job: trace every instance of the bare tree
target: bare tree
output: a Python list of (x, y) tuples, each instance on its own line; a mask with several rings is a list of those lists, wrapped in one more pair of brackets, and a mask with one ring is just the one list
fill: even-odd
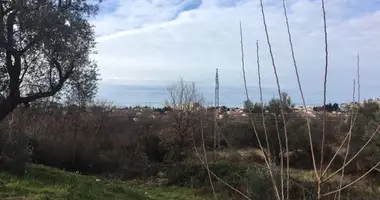
[[(204, 102), (203, 95), (199, 92), (194, 83), (187, 83), (182, 79), (176, 83), (168, 87), (169, 98), (166, 103), (172, 110), (169, 115), (172, 122), (171, 130), (174, 135), (170, 138), (174, 139), (174, 143), (182, 148), (185, 148), (189, 145), (191, 145), (191, 134), (198, 126), (200, 122), (200, 118), (205, 115), (202, 115), (202, 106)], [(180, 152), (183, 154), (184, 152)]]
[(166, 103), (173, 109), (172, 116), (175, 121), (175, 129), (178, 134), (184, 133), (189, 131), (189, 129), (199, 122), (199, 111), (204, 101), (202, 94), (200, 94), (194, 83), (186, 83), (182, 78), (179, 82), (168, 87), (168, 90), (170, 98)]

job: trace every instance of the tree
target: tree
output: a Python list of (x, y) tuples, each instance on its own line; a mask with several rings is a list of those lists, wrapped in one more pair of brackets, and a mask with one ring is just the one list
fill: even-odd
[(330, 103), (324, 106), (317, 106), (313, 107), (313, 110), (319, 112), (319, 111), (323, 111), (324, 109), (325, 108), (326, 108), (326, 112), (330, 112), (330, 113), (334, 111), (339, 111), (340, 109), (338, 104), (336, 103), (332, 104)]
[(37, 1), (33, 0), (25, 0), (21, 1), (0, 1), (0, 115), (0, 122), (20, 104), (28, 104), (39, 99), (56, 95), (60, 91), (75, 89), (78, 91), (79, 96), (92, 96), (91, 92), (84, 92), (84, 90), (91, 91), (95, 91), (95, 87), (97, 79), (96, 66), (94, 62), (90, 60), (89, 55), (93, 53), (94, 45), (94, 30), (88, 21), (88, 17), (96, 15), (98, 8), (98, 4), (90, 4), (85, 0), (41, 0)]
[(287, 93), (283, 92), (280, 98), (273, 98), (268, 102), (267, 109), (271, 113), (275, 113), (273, 114), (279, 115), (281, 112), (281, 102), (283, 105), (284, 113), (290, 113), (293, 106), (292, 101), (290, 97)]
[(245, 100), (244, 103), (244, 111), (245, 113), (260, 114), (262, 113), (262, 105), (258, 103), (253, 104), (250, 100)]
[(93, 64), (85, 67), (87, 68), (83, 70), (73, 74), (71, 78), (72, 82), (71, 80), (67, 85), (66, 83), (66, 88), (61, 90), (65, 93), (65, 99), (69, 102), (79, 105), (81, 107), (85, 107), (88, 103), (92, 102), (97, 92), (97, 81), (99, 80), (97, 70), (97, 66)]
[(186, 83), (182, 78), (180, 81), (168, 87), (169, 99), (166, 103), (169, 105), (172, 110), (169, 115), (172, 121), (171, 127), (172, 131), (169, 131), (166, 136), (166, 140), (170, 143), (172, 149), (175, 154), (176, 159), (181, 159), (186, 153), (187, 148), (192, 144), (191, 140), (192, 134), (199, 125), (200, 121), (200, 117), (202, 117), (202, 106), (204, 102), (203, 96), (199, 93), (194, 83)]
[(339, 111), (340, 109), (338, 104), (336, 103), (334, 103), (333, 106), (333, 111)]

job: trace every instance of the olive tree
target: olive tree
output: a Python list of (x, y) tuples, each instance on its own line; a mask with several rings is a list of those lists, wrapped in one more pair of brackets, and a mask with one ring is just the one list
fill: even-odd
[(60, 91), (79, 91), (78, 96), (83, 99), (93, 96), (96, 91), (97, 73), (97, 66), (89, 57), (95, 47), (93, 26), (89, 23), (88, 18), (96, 15), (98, 8), (97, 2), (91, 3), (86, 0), (16, 0), (10, 1), (0, 0), (0, 122), (20, 104), (27, 105), (31, 102), (56, 95)]

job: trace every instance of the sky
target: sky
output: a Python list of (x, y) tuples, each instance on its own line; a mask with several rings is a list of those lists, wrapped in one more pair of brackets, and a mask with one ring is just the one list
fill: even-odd
[[(250, 99), (259, 100), (256, 54), (256, 39), (259, 44), (260, 61), (264, 100), (277, 96), (277, 87), (264, 30), (259, 0), (104, 0), (101, 5), (99, 15), (90, 22), (95, 26), (97, 54), (92, 57), (98, 64), (102, 80), (99, 84), (98, 99), (110, 101), (120, 105), (142, 104), (155, 105), (162, 104), (167, 96), (166, 87), (182, 78), (187, 81), (193, 81), (209, 102), (213, 100), (215, 69), (219, 68), (220, 96), (220, 103), (232, 106), (239, 105), (245, 100), (244, 85), (241, 63), (239, 20), (242, 23), (246, 72)], [(326, 0), (326, 10), (328, 37), (329, 63), (327, 85), (327, 101), (340, 103), (352, 101), (353, 79), (357, 79), (357, 55), (360, 54), (360, 99), (380, 97), (380, 57), (380, 0)], [(324, 61), (324, 39), (323, 18), (320, 0), (286, 0), (295, 52), (307, 105), (321, 105), (323, 101)], [(282, 92), (288, 92), (295, 103), (301, 102), (291, 55), (283, 9), (281, 0), (263, 0), (267, 23)]]

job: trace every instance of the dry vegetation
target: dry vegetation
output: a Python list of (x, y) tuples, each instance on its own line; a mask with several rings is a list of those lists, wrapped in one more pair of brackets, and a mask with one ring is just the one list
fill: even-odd
[[(278, 97), (264, 103), (262, 99), (260, 64), (260, 47), (257, 41), (257, 74), (259, 78), (260, 102), (251, 106), (248, 91), (246, 86), (246, 109), (249, 117), (243, 118), (225, 117), (215, 122), (214, 110), (204, 108), (204, 101), (194, 84), (188, 84), (182, 80), (168, 88), (169, 97), (167, 104), (172, 106), (163, 110), (142, 109), (138, 111), (121, 109), (107, 104), (87, 102), (93, 94), (76, 96), (77, 100), (62, 104), (42, 97), (61, 95), (56, 93), (63, 87), (63, 77), (60, 73), (57, 87), (48, 95), (34, 99), (23, 106), (21, 101), (13, 105), (11, 100), (20, 98), (20, 92), (18, 88), (18, 96), (8, 96), (13, 92), (0, 91), (5, 100), (1, 101), (0, 108), (12, 104), (6, 112), (2, 112), (0, 124), (0, 166), (3, 170), (25, 178), (29, 163), (34, 163), (86, 174), (94, 174), (108, 178), (126, 180), (139, 180), (151, 186), (183, 186), (192, 188), (197, 195), (212, 194), (214, 199), (274, 199), (278, 200), (301, 199), (333, 200), (350, 199), (376, 199), (380, 194), (380, 186), (378, 182), (380, 159), (379, 131), (380, 115), (379, 105), (375, 102), (367, 101), (362, 104), (355, 104), (343, 115), (329, 115), (323, 105), (323, 113), (314, 117), (292, 112), (291, 98), (282, 91), (277, 69), (276, 60), (272, 52), (271, 39), (266, 26), (265, 9), (261, 0), (262, 18), (273, 69), (278, 89)], [(284, 17), (288, 30), (289, 45), (302, 101), (305, 110), (306, 106), (299, 76), (296, 56), (292, 41), (285, 0), (283, 1)], [(326, 24), (324, 0), (321, 4), (323, 16), (325, 39), (325, 67), (323, 103), (326, 106), (326, 98), (328, 67), (328, 30)], [(354, 85), (353, 100), (360, 102), (360, 64), (358, 55), (357, 74)], [(246, 82), (245, 76), (243, 28), (240, 23), (242, 66), (245, 86)], [(221, 138), (215, 146), (216, 129), (220, 134)], [(55, 77), (51, 74), (50, 81)]]
[[(1, 123), (1, 165), (3, 169), (22, 176), (28, 163), (35, 163), (88, 174), (96, 174), (110, 178), (126, 180), (137, 179), (152, 186), (183, 186), (190, 187), (199, 195), (212, 194), (214, 190), (217, 199), (239, 198), (252, 199), (276, 199), (274, 183), (281, 198), (282, 191), (289, 191), (289, 199), (297, 199), (301, 196), (306, 199), (314, 199), (317, 188), (315, 183), (316, 177), (313, 171), (306, 120), (290, 110), (285, 115), (285, 124), (281, 123), (273, 112), (265, 112), (263, 119), (260, 113), (251, 113), (253, 124), (249, 117), (232, 118), (226, 117), (217, 122), (225, 144), (222, 148), (214, 149), (214, 127), (213, 112), (199, 107), (189, 106), (183, 109), (155, 113), (152, 109), (147, 108), (136, 117), (136, 111), (130, 110), (121, 114), (122, 109), (116, 108), (107, 104), (96, 104), (84, 108), (72, 105), (66, 106), (46, 102), (32, 105), (28, 108), (20, 108)], [(323, 191), (327, 193), (338, 188), (343, 177), (342, 185), (348, 185), (370, 169), (379, 160), (378, 153), (380, 148), (373, 142), (346, 167), (344, 175), (334, 172), (342, 167), (345, 156), (345, 152), (349, 152), (349, 161), (370, 135), (361, 133), (371, 132), (379, 118), (379, 110), (373, 102), (366, 102), (358, 111), (357, 117), (363, 117), (356, 125), (352, 132), (351, 148), (337, 155), (324, 176), (330, 179), (323, 184)], [(350, 119), (354, 116), (350, 115), (330, 117), (326, 120), (324, 156), (326, 166), (333, 157), (350, 126)], [(375, 180), (378, 172), (373, 170), (371, 174), (341, 193), (341, 199), (353, 198), (366, 199), (379, 195), (379, 187)], [(309, 119), (313, 140), (313, 148), (316, 159), (320, 159), (320, 138), (322, 134), (323, 116)], [(287, 127), (289, 153), (285, 148), (286, 139), (282, 134), (285, 126)], [(289, 159), (289, 179), (286, 173), (285, 162)], [(333, 194), (323, 199), (335, 199)], [(271, 176), (268, 172), (269, 168), (273, 172)], [(289, 188), (285, 183), (289, 180)], [(155, 117), (150, 116), (153, 111)], [(256, 139), (255, 130), (259, 139)]]

